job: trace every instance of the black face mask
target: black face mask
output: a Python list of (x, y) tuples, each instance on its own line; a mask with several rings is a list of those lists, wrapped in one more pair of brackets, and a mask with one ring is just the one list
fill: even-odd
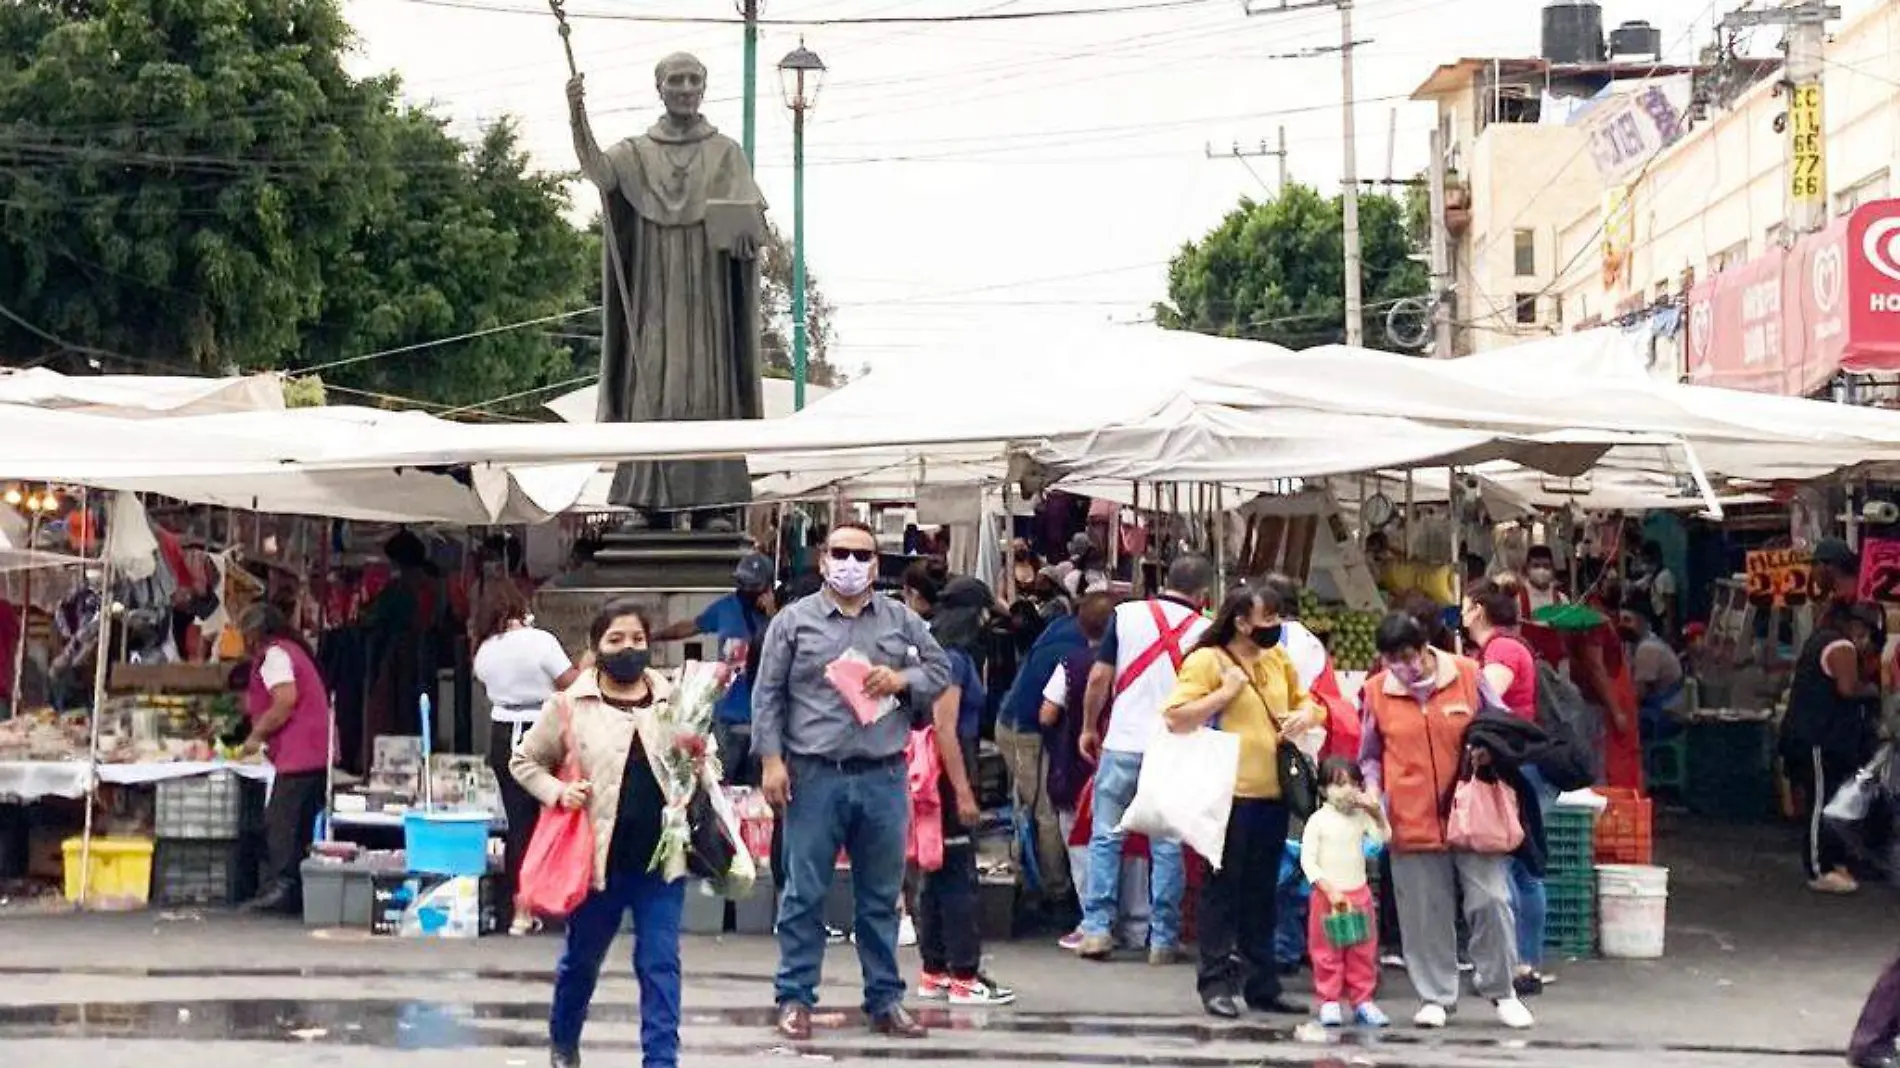
[(651, 663), (651, 652), (647, 649), (625, 648), (612, 653), (601, 653), (596, 660), (600, 671), (613, 681), (622, 685), (629, 685), (641, 679)]
[(1250, 638), (1258, 646), (1264, 649), (1276, 647), (1280, 642), (1283, 632), (1283, 624), (1276, 624), (1268, 626), (1256, 627), (1250, 631)]
[(1634, 628), (1623, 627), (1619, 627), (1618, 632), (1621, 638), (1628, 643), (1636, 643), (1640, 641), (1642, 637), (1641, 633)]

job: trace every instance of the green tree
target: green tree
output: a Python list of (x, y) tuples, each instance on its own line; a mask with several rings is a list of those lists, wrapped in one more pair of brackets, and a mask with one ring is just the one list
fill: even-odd
[[(783, 234), (768, 221), (766, 239), (761, 254), (761, 358), (765, 377), (788, 379), (793, 377), (792, 343), (793, 323), (792, 314), (793, 248)], [(807, 262), (806, 278), (807, 365), (808, 383), (828, 387), (843, 385), (848, 377), (828, 361), (827, 354), (833, 335), (832, 315), (835, 309), (824, 296)]]
[[(1273, 199), (1259, 203), (1246, 198), (1200, 241), (1184, 245), (1170, 264), (1168, 301), (1155, 306), (1156, 321), (1166, 328), (1264, 340), (1295, 348), (1344, 340), (1343, 211), (1339, 198), (1325, 199), (1309, 187), (1293, 184)], [(1364, 338), (1370, 347), (1390, 347), (1385, 330), (1386, 311), (1397, 299), (1423, 296), (1428, 290), (1427, 270), (1412, 258), (1416, 247), (1409, 233), (1405, 203), (1391, 196), (1360, 196)]]
[[(0, 306), (0, 360), (76, 365), (88, 357), (112, 370), (201, 371), (308, 368), (569, 311), (595, 301), (588, 241), (565, 221), (564, 177), (531, 172), (512, 123), (496, 124), (471, 146), (450, 137), (439, 118), (400, 106), (395, 78), (352, 79), (341, 63), (352, 37), (335, 0), (18, 0), (0, 7)], [(326, 384), (461, 405), (572, 377), (573, 356), (555, 324), (325, 368)]]

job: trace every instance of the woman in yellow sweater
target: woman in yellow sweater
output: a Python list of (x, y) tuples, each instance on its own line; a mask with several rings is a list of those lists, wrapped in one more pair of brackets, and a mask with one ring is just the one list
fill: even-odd
[(1283, 997), (1274, 952), (1278, 876), (1289, 828), (1289, 813), (1283, 802), (1277, 771), (1277, 749), (1282, 734), (1299, 734), (1322, 722), (1324, 713), (1301, 687), (1293, 664), (1279, 647), (1284, 606), (1277, 589), (1242, 587), (1227, 596), (1209, 629), (1183, 663), (1165, 713), (1169, 729), (1185, 733), (1207, 725), (1239, 735), (1241, 750), (1234, 801), (1225, 839), (1223, 867), (1203, 884), (1198, 913), (1200, 957), (1198, 987), (1207, 1013), (1220, 1018), (1238, 1018), (1242, 1002), (1257, 1011), (1301, 1015), (1307, 1010)]

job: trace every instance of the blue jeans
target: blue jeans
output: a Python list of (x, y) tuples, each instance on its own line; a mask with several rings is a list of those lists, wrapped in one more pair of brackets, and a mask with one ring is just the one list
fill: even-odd
[[(1548, 901), (1543, 878), (1532, 873), (1521, 860), (1513, 858), (1510, 865), (1512, 903), (1515, 919), (1515, 936), (1519, 966), (1535, 968), (1542, 966), (1547, 929)], [(1520, 770), (1537, 797), (1541, 810), (1547, 813), (1557, 793), (1543, 779), (1535, 767), (1527, 764)]]
[(567, 918), (565, 948), (557, 966), (550, 1022), (550, 1045), (559, 1050), (576, 1053), (602, 964), (628, 910), (633, 914), (635, 940), (633, 967), (640, 988), (641, 1034), (644, 1068), (678, 1068), (682, 977), (680, 954), (680, 933), (686, 881), (669, 882), (646, 872), (611, 872), (605, 891), (595, 891)]
[[(1115, 829), (1133, 799), (1142, 763), (1141, 754), (1105, 751), (1094, 779), (1092, 806), (1093, 821), (1089, 849), (1088, 882), (1081, 928), (1086, 935), (1108, 935), (1113, 927), (1119, 899), (1121, 861), (1125, 836)], [(1181, 844), (1150, 839), (1152, 915), (1150, 925), (1150, 948), (1176, 948), (1180, 945), (1181, 904), (1186, 882)]]
[(776, 984), (776, 1003), (816, 1006), (826, 947), (824, 904), (833, 880), (837, 855), (842, 847), (851, 863), (857, 948), (864, 979), (864, 1010), (874, 1018), (900, 1006), (906, 992), (895, 957), (910, 812), (906, 769), (901, 758), (875, 765), (842, 767), (835, 763), (795, 756), (788, 758), (792, 794), (781, 825), (786, 868), (779, 909), (778, 935), (780, 958)]

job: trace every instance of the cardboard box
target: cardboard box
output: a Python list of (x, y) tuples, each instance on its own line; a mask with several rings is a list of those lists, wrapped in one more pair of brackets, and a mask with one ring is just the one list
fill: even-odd
[(416, 875), (378, 876), (372, 882), (374, 898), (371, 925), (372, 934), (409, 938), (471, 939), (498, 931), (499, 915), (496, 905), (497, 880), (491, 877)]

